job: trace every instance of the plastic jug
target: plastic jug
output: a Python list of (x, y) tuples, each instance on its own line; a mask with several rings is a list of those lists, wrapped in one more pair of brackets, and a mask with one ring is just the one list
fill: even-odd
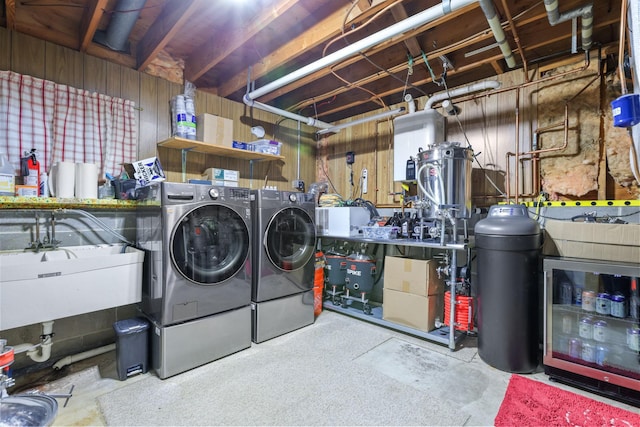
[(15, 196), (15, 170), (4, 153), (0, 153), (0, 196)]

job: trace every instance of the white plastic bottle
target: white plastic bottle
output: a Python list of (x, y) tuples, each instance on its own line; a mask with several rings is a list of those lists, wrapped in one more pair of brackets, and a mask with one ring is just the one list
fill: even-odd
[(194, 102), (193, 98), (189, 97), (185, 97), (186, 122), (186, 139), (196, 140), (196, 130), (197, 132), (196, 123), (196, 119)]
[(5, 153), (0, 153), (0, 196), (15, 196), (15, 171), (8, 159)]

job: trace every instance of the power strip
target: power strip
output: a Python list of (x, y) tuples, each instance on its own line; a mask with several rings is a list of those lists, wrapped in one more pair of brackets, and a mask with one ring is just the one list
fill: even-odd
[(368, 172), (366, 168), (365, 167), (362, 171), (362, 193), (365, 194), (368, 192)]

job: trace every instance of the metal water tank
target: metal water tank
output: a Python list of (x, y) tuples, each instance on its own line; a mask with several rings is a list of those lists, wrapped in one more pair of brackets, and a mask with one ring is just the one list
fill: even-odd
[(491, 207), (487, 218), (479, 221), (475, 227), (475, 240), (478, 284), (477, 289), (478, 321), (478, 353), (483, 361), (500, 370), (517, 373), (529, 373), (537, 370), (539, 355), (539, 284), (538, 279), (539, 263), (542, 241), (542, 234), (538, 223), (529, 217), (527, 209), (524, 205), (497, 205)]

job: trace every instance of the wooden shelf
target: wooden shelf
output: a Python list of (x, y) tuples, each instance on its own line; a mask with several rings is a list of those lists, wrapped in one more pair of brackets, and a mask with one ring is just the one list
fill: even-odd
[(192, 140), (176, 137), (172, 137), (158, 143), (158, 146), (167, 148), (185, 150), (201, 153), (218, 155), (219, 156), (235, 158), (247, 160), (270, 161), (277, 160), (284, 160), (284, 156), (261, 153), (228, 147)]

